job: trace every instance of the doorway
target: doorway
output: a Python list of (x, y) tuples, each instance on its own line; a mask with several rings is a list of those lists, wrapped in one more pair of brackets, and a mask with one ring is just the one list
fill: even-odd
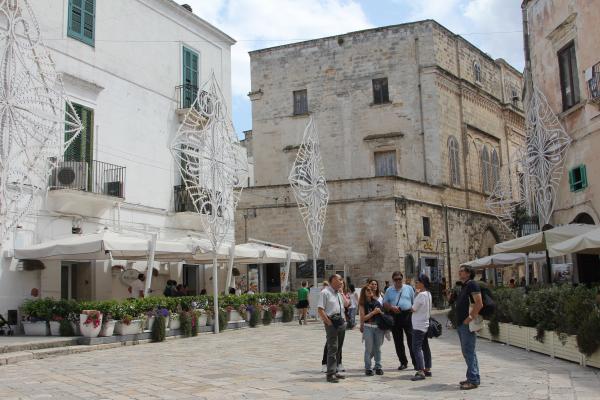
[(183, 264), (183, 285), (187, 287), (187, 294), (191, 296), (198, 294), (198, 273), (199, 265)]
[(61, 299), (92, 300), (92, 274), (91, 263), (87, 262), (71, 263), (73, 262), (63, 262), (61, 265)]
[[(574, 258), (575, 267), (577, 270), (578, 279), (579, 283), (587, 283), (600, 282), (600, 258), (598, 255), (586, 254), (576, 254)], [(588, 213), (581, 213), (575, 218), (573, 222), (583, 224), (596, 225), (593, 219)]]
[(266, 292), (281, 292), (281, 286), (280, 265), (282, 264), (276, 263), (272, 263), (268, 264), (265, 264), (266, 276)]

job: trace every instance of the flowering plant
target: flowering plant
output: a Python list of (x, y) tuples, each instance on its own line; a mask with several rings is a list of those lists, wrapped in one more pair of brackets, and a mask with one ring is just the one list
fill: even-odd
[(95, 310), (84, 310), (83, 309), (82, 314), (87, 315), (87, 317), (83, 324), (86, 325), (93, 324), (93, 327), (96, 328), (100, 325), (100, 320), (101, 322), (102, 315), (99, 311)]
[(54, 321), (59, 322), (63, 320), (64, 318), (64, 317), (59, 315), (53, 314), (51, 318), (51, 321)]
[(169, 310), (165, 308), (159, 308), (154, 312), (156, 312), (156, 316), (161, 316), (165, 318), (169, 317)]

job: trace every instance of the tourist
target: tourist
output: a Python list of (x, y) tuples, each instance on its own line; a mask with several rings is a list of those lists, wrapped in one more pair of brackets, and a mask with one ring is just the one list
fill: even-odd
[(515, 280), (516, 279), (511, 278), (509, 281), (509, 288), (514, 288), (516, 287)]
[(143, 273), (139, 273), (137, 279), (132, 282), (128, 289), (129, 293), (131, 293), (132, 297), (137, 298), (142, 298), (144, 297), (145, 287), (144, 280), (145, 282), (145, 276)]
[(390, 282), (386, 280), (385, 283), (383, 291), (384, 294), (390, 286), (389, 283)]
[(229, 295), (236, 295), (236, 288), (234, 287), (229, 287), (228, 292)]
[(163, 295), (166, 297), (172, 297), (175, 295), (176, 289), (176, 281), (172, 280), (167, 280), (165, 290), (164, 288)]
[(182, 297), (187, 295), (186, 290), (185, 290), (183, 285), (182, 284), (178, 284), (175, 288), (175, 292), (173, 296), (178, 297)]
[(298, 291), (297, 298), (298, 296), (298, 302), (295, 307), (299, 310), (299, 324), (302, 325), (302, 320), (306, 326), (307, 323), (306, 319), (309, 306), (309, 302), (308, 298), (309, 294), (309, 290), (307, 288), (307, 281), (301, 281), (301, 287)]
[(371, 368), (371, 359), (375, 359), (375, 373), (378, 375), (383, 375), (383, 371), (381, 363), (381, 346), (383, 343), (384, 331), (378, 327), (380, 316), (383, 312), (381, 304), (376, 300), (370, 285), (366, 285), (361, 291), (360, 299), (358, 303), (359, 307), (359, 316), (363, 333), (363, 337), (365, 345), (364, 357), (365, 371), (365, 375), (370, 376), (374, 374)]
[(345, 377), (337, 372), (338, 361), (341, 355), (345, 333), (344, 307), (347, 306), (344, 299), (339, 292), (342, 286), (343, 280), (340, 275), (336, 274), (329, 277), (329, 286), (322, 290), (319, 297), (318, 306), (318, 313), (325, 326), (327, 347), (327, 382), (336, 383)]
[(416, 365), (412, 343), (412, 328), (411, 316), (415, 293), (412, 286), (403, 283), (403, 274), (397, 271), (392, 274), (392, 278), (394, 285), (389, 288), (386, 293), (383, 301), (384, 309), (394, 315), (394, 327), (391, 329), (394, 341), (396, 353), (400, 364), (397, 370), (405, 370), (408, 366), (408, 362), (405, 351), (404, 342), (404, 336), (406, 336), (406, 340), (412, 364), (415, 369)]
[(469, 324), (477, 319), (479, 312), (483, 306), (481, 293), (478, 285), (471, 277), (472, 272), (471, 267), (464, 265), (459, 268), (459, 277), (464, 284), (456, 300), (456, 310), (457, 330), (459, 337), (463, 356), (467, 365), (466, 380), (460, 381), (460, 388), (463, 390), (468, 390), (476, 388), (480, 385), (480, 379), (478, 362), (476, 354), (476, 332), (471, 331)]
[(380, 303), (382, 306), (384, 302), (384, 299), (379, 287), (378, 281), (374, 279), (369, 279), (368, 282), (369, 286), (370, 286), (374, 296)]
[(431, 377), (431, 369), (432, 363), (431, 354), (428, 342), (427, 332), (429, 327), (429, 321), (432, 305), (432, 298), (429, 291), (430, 283), (429, 279), (426, 275), (422, 274), (418, 276), (415, 282), (417, 292), (412, 309), (411, 321), (413, 329), (412, 334), (413, 353), (415, 357), (417, 373), (410, 379), (416, 381), (425, 379), (425, 377)]
[(348, 328), (352, 330), (355, 326), (355, 318), (358, 305), (359, 298), (357, 295), (355, 286), (351, 283), (349, 286), (349, 291), (348, 296), (349, 294), (350, 305), (348, 311)]
[(202, 289), (200, 292), (200, 296), (206, 296), (206, 289)]

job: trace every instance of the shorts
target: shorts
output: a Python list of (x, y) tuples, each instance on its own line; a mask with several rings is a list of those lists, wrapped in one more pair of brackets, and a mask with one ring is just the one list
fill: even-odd
[(309, 308), (309, 304), (308, 300), (301, 300), (296, 304), (296, 308), (299, 309)]

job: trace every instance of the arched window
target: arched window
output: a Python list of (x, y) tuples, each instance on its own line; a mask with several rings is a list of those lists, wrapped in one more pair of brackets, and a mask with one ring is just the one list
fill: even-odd
[(449, 162), (450, 179), (452, 185), (459, 185), (460, 183), (459, 155), (459, 147), (457, 139), (453, 136), (450, 136), (448, 140)]
[(474, 76), (475, 82), (481, 83), (480, 82), (482, 81), (481, 70), (481, 66), (478, 61), (474, 61), (473, 66)]
[(488, 149), (487, 150), (487, 146), (483, 146), (481, 153), (481, 160), (482, 182), (482, 191), (486, 193), (490, 191), (490, 180), (491, 178), (490, 173), (491, 167)]
[(494, 190), (495, 189), (495, 185), (498, 183), (499, 179), (499, 174), (500, 166), (499, 157), (497, 151), (493, 148), (491, 155), (491, 174), (490, 191)]

